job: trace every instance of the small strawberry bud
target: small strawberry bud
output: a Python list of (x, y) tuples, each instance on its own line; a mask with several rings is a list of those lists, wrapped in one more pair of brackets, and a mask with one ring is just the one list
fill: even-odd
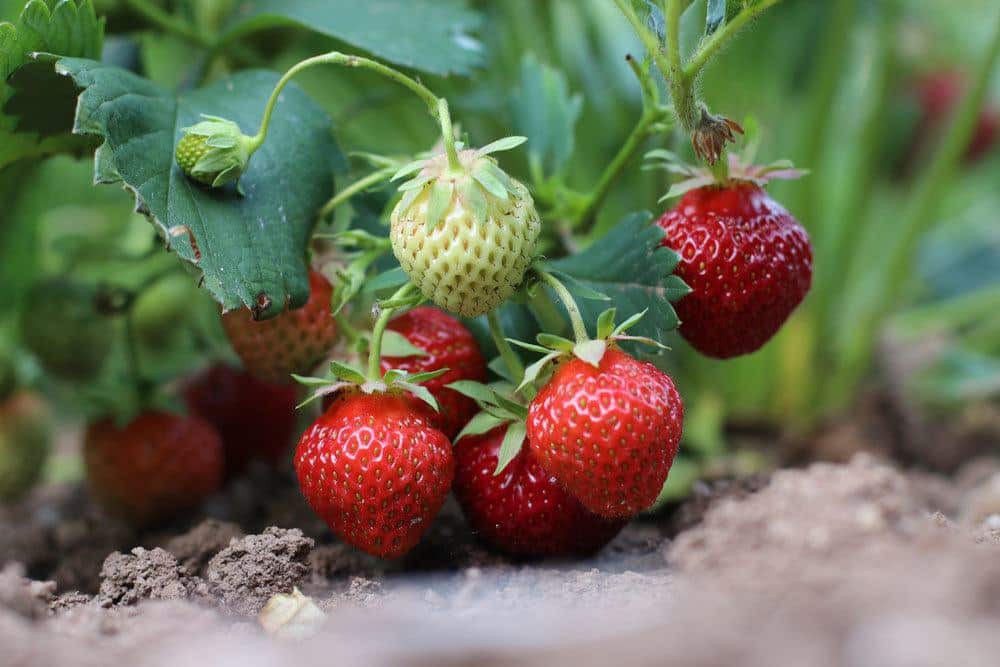
[(204, 120), (182, 130), (183, 134), (176, 147), (175, 152), (176, 161), (183, 172), (194, 180), (212, 187), (220, 187), (228, 183), (237, 182), (245, 171), (254, 148), (254, 138), (244, 135), (236, 123), (219, 117), (203, 115)]

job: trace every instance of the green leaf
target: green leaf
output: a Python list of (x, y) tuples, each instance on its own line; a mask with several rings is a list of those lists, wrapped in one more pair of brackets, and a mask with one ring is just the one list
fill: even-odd
[(364, 286), (364, 291), (369, 293), (380, 292), (397, 289), (406, 283), (409, 279), (401, 267), (395, 267), (376, 276), (367, 281)]
[(610, 297), (589, 287), (581, 282), (571, 275), (558, 271), (553, 274), (560, 279), (575, 297), (591, 300), (606, 301), (610, 300)]
[(124, 70), (88, 60), (61, 59), (55, 68), (82, 88), (73, 131), (103, 137), (99, 167), (106, 176), (110, 167), (136, 197), (137, 206), (164, 236), (177, 256), (200, 270), (209, 293), (227, 310), (246, 305), (261, 317), (274, 317), (289, 303), (293, 308), (304, 304), (310, 294), (304, 253), (319, 209), (332, 193), (333, 161), (339, 157), (328, 115), (293, 84), (283, 94), (270, 127), (268, 141), (255, 153), (241, 181), (245, 197), (229, 190), (208, 190), (187, 179), (175, 163), (173, 152), (179, 129), (197, 121), (203, 112), (226, 117), (252, 132), (258, 127), (264, 104), (279, 76), (270, 72), (248, 71), (177, 97), (153, 83)]
[(566, 165), (574, 150), (575, 128), (582, 109), (582, 96), (570, 94), (566, 77), (562, 71), (542, 64), (532, 55), (528, 54), (522, 59), (520, 88), (515, 94), (512, 101), (513, 127), (529, 138), (528, 149), (529, 160), (546, 174), (558, 174)]
[(505, 419), (493, 415), (486, 412), (480, 412), (471, 419), (456, 437), (454, 441), (457, 443), (464, 437), (470, 435), (480, 435), (486, 433), (507, 422)]
[[(619, 317), (627, 319), (647, 309), (649, 314), (635, 326), (635, 335), (661, 340), (667, 332), (676, 328), (679, 321), (669, 300), (679, 298), (683, 281), (671, 274), (679, 261), (677, 254), (672, 250), (661, 245), (664, 232), (653, 221), (650, 214), (645, 212), (628, 215), (605, 236), (577, 255), (549, 262), (548, 267), (572, 276), (587, 286), (609, 296), (615, 305)], [(581, 300), (578, 304), (587, 322), (597, 321), (604, 308), (600, 302)]]
[(502, 442), (498, 458), (497, 466), (494, 474), (499, 475), (506, 467), (520, 452), (526, 437), (526, 425), (522, 422), (513, 422), (509, 426)]
[(228, 42), (253, 31), (288, 26), (297, 26), (334, 38), (396, 64), (439, 75), (466, 74), (485, 64), (485, 54), (480, 43), (469, 34), (482, 24), (481, 14), (469, 8), (466, 0), (299, 0), (243, 0), (239, 5), (235, 19), (226, 26), (222, 39)]
[(705, 33), (709, 35), (713, 34), (722, 24), (725, 20), (727, 3), (726, 0), (708, 0), (707, 5), (706, 22)]
[(522, 389), (536, 381), (548, 364), (563, 356), (563, 352), (555, 351), (557, 352), (551, 352), (530, 365), (526, 368), (523, 380), (517, 389), (520, 393)]
[(413, 345), (406, 337), (395, 331), (387, 329), (383, 334), (381, 350), (381, 356), (399, 358), (416, 356), (421, 357), (425, 357), (429, 356), (426, 351)]
[(100, 58), (104, 33), (104, 18), (98, 20), (91, 0), (61, 0), (52, 8), (41, 0), (29, 0), (15, 23), (0, 22), (0, 109), (12, 104), (12, 112), (21, 114), (19, 119), (0, 113), (0, 168), (23, 158), (36, 157), (62, 152), (79, 152), (90, 144), (69, 134), (72, 118), (72, 105), (50, 104), (51, 100), (65, 91), (53, 87), (51, 79), (48, 85), (30, 85), (23, 81), (9, 82), (8, 78), (29, 61), (32, 52), (46, 52), (60, 55), (93, 58)]

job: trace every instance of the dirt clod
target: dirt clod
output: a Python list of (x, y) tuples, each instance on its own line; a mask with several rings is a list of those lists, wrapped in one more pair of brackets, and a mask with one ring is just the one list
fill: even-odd
[(55, 584), (51, 582), (36, 582), (25, 578), (23, 568), (16, 564), (10, 564), (0, 572), (0, 607), (8, 609), (27, 619), (36, 620), (45, 616), (48, 611), (48, 602), (55, 589)]
[(261, 610), (271, 596), (281, 593), (290, 593), (307, 575), (309, 567), (309, 555), (315, 541), (304, 536), (301, 530), (269, 527), (261, 534), (232, 540), (230, 546), (220, 552), (209, 562), (206, 575), (210, 592), (228, 612), (239, 615), (255, 615)]
[(174, 555), (181, 565), (194, 575), (204, 575), (206, 567), (213, 556), (228, 546), (233, 539), (243, 538), (244, 534), (239, 526), (233, 523), (211, 519), (203, 521), (186, 533), (173, 537), (164, 544), (164, 549)]
[(177, 600), (187, 598), (195, 584), (187, 570), (180, 565), (172, 554), (160, 548), (149, 550), (137, 546), (130, 554), (112, 553), (105, 561), (100, 574), (102, 581), (97, 601), (104, 607), (133, 605), (143, 600)]

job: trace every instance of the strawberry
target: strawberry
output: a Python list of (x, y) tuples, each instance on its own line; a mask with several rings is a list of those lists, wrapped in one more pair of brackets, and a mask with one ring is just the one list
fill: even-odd
[(475, 401), (445, 386), (450, 383), (461, 380), (485, 381), (487, 373), (486, 364), (475, 340), (471, 334), (459, 321), (435, 308), (419, 307), (391, 320), (387, 328), (401, 334), (415, 347), (424, 351), (425, 355), (415, 355), (400, 357), (382, 356), (381, 367), (383, 373), (391, 369), (396, 369), (415, 374), (447, 368), (449, 372), (423, 383), (439, 403), (439, 413), (433, 417), (434, 424), (450, 439), (454, 438), (465, 425), (478, 411)]
[(221, 439), (212, 426), (199, 417), (183, 416), (156, 411), (146, 411), (124, 426), (119, 426), (111, 419), (107, 418), (91, 424), (85, 433), (84, 456), (88, 481), (92, 494), (110, 512), (140, 525), (166, 519), (197, 505), (221, 485), (223, 470), (223, 452)]
[(278, 464), (289, 449), (296, 423), (295, 411), (297, 392), (295, 385), (270, 383), (260, 380), (244, 371), (219, 363), (205, 370), (187, 382), (183, 393), (189, 412), (204, 419), (216, 429), (223, 443), (226, 475), (231, 476), (244, 470), (252, 459), (261, 459), (273, 465)]
[(454, 476), (454, 459), (449, 439), (432, 425), (428, 410), (420, 407), (409, 398), (397, 392), (362, 393), (357, 387), (341, 389), (332, 405), (302, 434), (293, 461), (301, 489), (311, 508), (345, 541), (371, 554), (384, 558), (398, 558), (414, 547), (444, 503)]
[(470, 318), (484, 314), (507, 300), (518, 288), (533, 257), (541, 227), (539, 217), (528, 189), (501, 170), (489, 153), (518, 145), (521, 138), (509, 138), (476, 150), (469, 149), (459, 152), (460, 167), (452, 169), (444, 154), (410, 165), (410, 171), (419, 169), (419, 175), (402, 186), (405, 193), (390, 215), (390, 237), (394, 253), (406, 273), (426, 297), (443, 308)]
[[(913, 92), (919, 104), (920, 112), (914, 145), (914, 153), (920, 153), (931, 138), (941, 133), (965, 92), (967, 82), (960, 72), (946, 69), (929, 73), (915, 81), (913, 85)], [(972, 136), (965, 152), (964, 159), (967, 163), (973, 163), (988, 154), (1000, 136), (1000, 109), (990, 104), (981, 109), (976, 121)]]
[(683, 404), (672, 380), (652, 364), (638, 361), (610, 343), (598, 359), (587, 361), (575, 356), (561, 361), (552, 376), (528, 406), (527, 435), (531, 450), (543, 467), (590, 511), (608, 518), (633, 516), (651, 505), (661, 490), (676, 454), (682, 431)]
[(514, 556), (530, 557), (588, 555), (600, 549), (620, 531), (626, 521), (605, 519), (588, 511), (572, 496), (540, 465), (530, 447), (523, 447), (499, 474), (495, 474), (507, 426), (502, 426), (480, 435), (466, 435), (457, 442), (455, 450), (456, 464), (454, 492), (469, 523), (481, 538), (499, 550)]
[(33, 352), (45, 370), (66, 380), (91, 380), (103, 367), (111, 349), (114, 331), (112, 321), (97, 312), (96, 303), (97, 291), (91, 286), (61, 277), (51, 279), (35, 284), (25, 296), (20, 322), (21, 338), (28, 349)]
[(15, 393), (0, 401), (0, 501), (8, 502), (20, 498), (37, 482), (47, 457), (50, 445), (49, 415), (45, 405), (37, 395), (21, 392)]
[(337, 329), (331, 310), (332, 285), (323, 275), (315, 271), (309, 271), (310, 297), (304, 307), (284, 312), (271, 320), (255, 321), (248, 309), (233, 310), (221, 316), (223, 327), (232, 345), (248, 371), (259, 378), (272, 382), (288, 382), (290, 374), (306, 374), (325, 358), (336, 339)]
[(675, 271), (693, 291), (674, 305), (681, 322), (680, 333), (693, 347), (709, 357), (727, 358), (755, 351), (770, 339), (804, 298), (810, 287), (812, 275), (812, 248), (806, 232), (786, 210), (771, 198), (756, 181), (731, 180), (725, 185), (708, 185), (688, 191), (674, 208), (664, 214), (657, 223), (665, 230), (663, 244), (679, 253), (680, 263)]

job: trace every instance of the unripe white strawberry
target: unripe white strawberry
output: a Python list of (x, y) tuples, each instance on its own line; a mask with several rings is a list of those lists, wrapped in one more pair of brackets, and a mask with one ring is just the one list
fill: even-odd
[(540, 229), (540, 220), (530, 193), (524, 185), (503, 172), (489, 153), (514, 147), (522, 142), (522, 138), (501, 139), (478, 150), (465, 149), (459, 152), (460, 168), (452, 169), (445, 154), (406, 166), (396, 177), (419, 171), (416, 177), (401, 186), (404, 195), (391, 214), (391, 240), (394, 253), (406, 273), (425, 296), (441, 307), (466, 317), (480, 316), (501, 304), (517, 290), (534, 256)]

